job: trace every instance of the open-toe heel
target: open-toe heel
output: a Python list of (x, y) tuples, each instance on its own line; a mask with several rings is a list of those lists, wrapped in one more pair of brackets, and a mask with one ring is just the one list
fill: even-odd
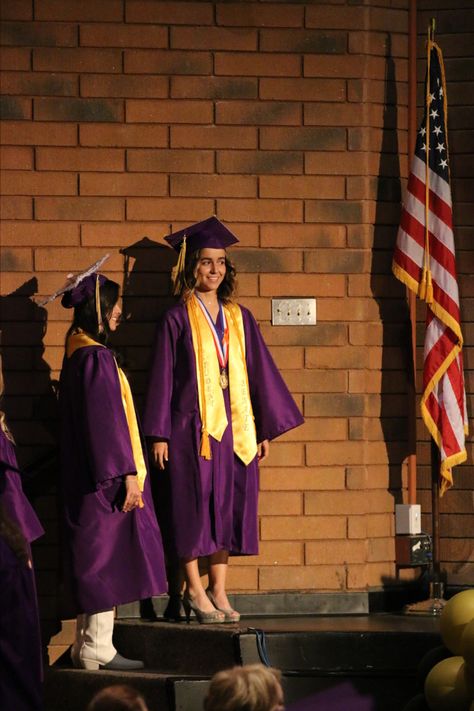
[(213, 594), (209, 588), (206, 591), (207, 596), (212, 603), (216, 609), (224, 614), (224, 622), (229, 623), (237, 623), (240, 619), (240, 613), (235, 610), (231, 608), (222, 608), (218, 606), (215, 599)]
[(193, 599), (186, 592), (183, 597), (183, 606), (185, 611), (187, 623), (189, 621), (191, 610), (193, 611), (197, 619), (200, 624), (222, 624), (225, 620), (225, 615), (216, 609), (212, 611), (205, 611), (198, 608)]

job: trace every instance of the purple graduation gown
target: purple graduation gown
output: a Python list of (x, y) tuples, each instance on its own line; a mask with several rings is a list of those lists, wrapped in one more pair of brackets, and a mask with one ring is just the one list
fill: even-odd
[[(181, 558), (192, 558), (209, 555), (220, 550), (228, 550), (232, 555), (258, 554), (257, 506), (258, 502), (258, 464), (257, 457), (246, 467), (234, 453), (230, 408), (229, 389), (223, 390), (229, 424), (220, 443), (210, 437), (212, 460), (205, 460), (199, 455), (201, 431), (195, 358), (191, 330), (186, 307), (182, 301), (165, 312), (158, 326), (144, 418), (144, 433), (151, 438), (167, 440), (169, 444), (169, 461), (166, 470), (152, 475), (161, 479), (161, 490), (170, 492), (164, 527), (168, 552)], [(241, 306), (245, 333), (247, 370), (258, 441), (270, 440), (301, 424), (303, 419), (272, 359), (253, 316)], [(162, 501), (158, 509), (164, 509)]]
[(109, 349), (97, 345), (78, 348), (69, 358), (64, 358), (60, 384), (62, 493), (64, 498), (66, 539), (65, 584), (76, 613), (97, 613), (118, 605), (163, 593), (167, 589), (162, 543), (152, 500), (149, 477), (145, 479), (143, 497), (144, 507), (124, 514), (120, 509), (125, 495), (124, 475), (136, 472), (129, 431), (123, 406), (117, 369), (113, 354)]
[[(17, 557), (4, 538), (0, 537), (0, 708), (18, 711), (39, 711), (43, 708), (42, 697), (42, 670), (40, 629), (34, 571)], [(5, 513), (21, 532), (28, 543), (40, 537), (44, 531), (34, 511), (22, 490), (21, 480), (13, 444), (0, 427), (0, 502)]]

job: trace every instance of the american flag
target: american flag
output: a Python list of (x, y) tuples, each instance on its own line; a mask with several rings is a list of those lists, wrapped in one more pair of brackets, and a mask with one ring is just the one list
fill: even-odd
[(425, 113), (419, 130), (398, 232), (392, 267), (395, 276), (427, 303), (427, 309), (421, 406), (422, 417), (440, 452), (440, 495), (453, 485), (452, 467), (466, 460), (465, 437), (468, 431), (462, 355), (463, 338), (461, 330), (458, 286), (456, 273), (446, 118), (447, 106), (443, 59), (440, 47), (430, 39), (428, 43), (428, 63), (425, 84)]

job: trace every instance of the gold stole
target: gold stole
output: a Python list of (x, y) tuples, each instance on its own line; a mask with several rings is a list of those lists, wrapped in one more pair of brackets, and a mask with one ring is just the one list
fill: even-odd
[[(117, 369), (121, 391), (122, 402), (127, 422), (132, 448), (133, 457), (137, 474), (137, 481), (140, 491), (143, 492), (144, 487), (144, 483), (147, 473), (139, 431), (137, 419), (130, 387), (127, 377), (123, 371), (118, 365), (114, 359)], [(67, 340), (66, 349), (66, 354), (68, 358), (78, 349), (82, 347), (93, 346), (106, 347), (95, 341), (83, 332), (80, 331), (69, 336)], [(144, 506), (143, 500), (140, 502), (140, 509)], [(110, 413), (112, 417), (114, 413)]]
[[(201, 455), (206, 459), (211, 459), (209, 435), (220, 442), (228, 424), (222, 388), (219, 383), (220, 370), (215, 345), (209, 324), (196, 301), (196, 296), (192, 296), (186, 304), (191, 328), (196, 363), (199, 406), (202, 426)], [(228, 360), (229, 380), (229, 390), (231, 406), (232, 428), (235, 453), (246, 466), (253, 460), (257, 453), (256, 432), (250, 394), (245, 357), (245, 339), (242, 315), (239, 305), (233, 304), (224, 305), (229, 331), (229, 356)]]

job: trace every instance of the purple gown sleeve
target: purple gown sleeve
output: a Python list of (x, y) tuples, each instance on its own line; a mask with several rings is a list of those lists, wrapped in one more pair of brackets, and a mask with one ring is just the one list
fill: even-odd
[(246, 357), (250, 391), (255, 420), (258, 443), (266, 439), (271, 440), (284, 433), (302, 424), (304, 420), (283, 379), (279, 372), (265, 343), (255, 320), (251, 313), (246, 309), (241, 307), (243, 318), (246, 342)]
[(18, 525), (28, 542), (32, 542), (44, 534), (44, 530), (22, 488), (21, 476), (19, 472), (14, 447), (12, 443), (0, 428), (0, 500), (10, 518)]
[(130, 436), (122, 400), (117, 368), (112, 352), (105, 348), (92, 349), (83, 361), (82, 376), (83, 410), (82, 414), (84, 441), (91, 473), (99, 488), (108, 480), (136, 472)]
[(158, 324), (157, 328), (151, 368), (147, 392), (143, 423), (143, 429), (146, 436), (158, 439), (169, 440), (171, 435), (171, 405), (173, 394), (173, 386), (175, 362), (176, 358), (177, 326), (172, 317), (167, 312)]

